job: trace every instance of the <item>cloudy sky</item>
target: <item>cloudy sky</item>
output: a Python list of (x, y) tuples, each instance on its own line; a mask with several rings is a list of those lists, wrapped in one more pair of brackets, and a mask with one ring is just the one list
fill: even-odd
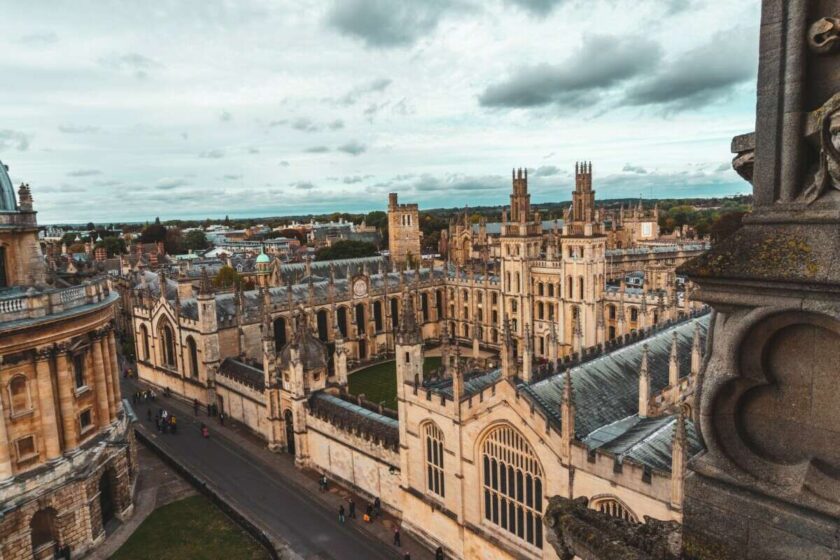
[(0, 157), (16, 182), (30, 182), (42, 222), (278, 214), (383, 209), (390, 190), (425, 207), (504, 203), (509, 188), (511, 167), (530, 168), (530, 189), (536, 202), (568, 200), (575, 160), (592, 160), (598, 198), (700, 196), (742, 193), (750, 189), (729, 169), (731, 136), (754, 129), (759, 1), (683, 0), (234, 0), (55, 0), (48, 2), (5, 2), (0, 47)]

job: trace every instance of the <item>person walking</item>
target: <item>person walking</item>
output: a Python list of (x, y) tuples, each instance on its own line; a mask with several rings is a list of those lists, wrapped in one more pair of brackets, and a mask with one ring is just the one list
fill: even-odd
[(218, 417), (221, 425), (224, 426), (225, 415), (224, 412), (219, 412)]
[(404, 560), (411, 560), (411, 557), (410, 552), (406, 552), (404, 555)]
[(356, 505), (355, 502), (352, 498), (352, 497), (348, 499), (349, 507), (349, 517), (353, 519), (357, 518), (356, 517), (355, 508)]
[(400, 529), (399, 525), (395, 525), (394, 530), (393, 542), (394, 546), (401, 547)]
[(199, 412), (199, 402), (197, 398), (195, 398), (193, 402), (194, 416), (198, 416)]
[(338, 514), (340, 523), (344, 524), (345, 520), (345, 509), (343, 505), (340, 505)]
[(373, 513), (374, 517), (379, 517), (381, 512), (381, 505), (380, 498), (376, 497), (373, 504)]
[(438, 546), (435, 553), (435, 560), (445, 560), (445, 557), (444, 552), (442, 546)]

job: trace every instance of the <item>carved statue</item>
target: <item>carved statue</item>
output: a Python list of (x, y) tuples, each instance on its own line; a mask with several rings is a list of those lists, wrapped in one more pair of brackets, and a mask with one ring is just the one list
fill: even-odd
[(840, 190), (840, 92), (828, 100), (822, 107), (811, 113), (808, 117), (806, 136), (811, 143), (819, 152), (819, 159), (812, 183), (805, 192), (806, 202), (811, 203), (821, 197), (830, 189)]
[(808, 42), (809, 46), (814, 53), (821, 55), (829, 54), (835, 51), (840, 45), (840, 18), (830, 17), (825, 17), (818, 20), (811, 25), (808, 34)]

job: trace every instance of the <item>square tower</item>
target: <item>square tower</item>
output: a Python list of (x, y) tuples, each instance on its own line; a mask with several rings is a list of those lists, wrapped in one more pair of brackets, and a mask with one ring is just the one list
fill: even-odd
[(417, 204), (398, 204), (398, 193), (390, 193), (388, 209), (388, 232), (390, 259), (395, 263), (411, 265), (413, 260), (421, 258), (421, 235), (419, 227), (419, 212)]

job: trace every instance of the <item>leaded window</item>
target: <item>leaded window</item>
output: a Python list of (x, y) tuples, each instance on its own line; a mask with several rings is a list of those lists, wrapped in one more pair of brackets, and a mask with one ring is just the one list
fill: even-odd
[(543, 485), (541, 468), (533, 450), (521, 433), (508, 426), (498, 426), (487, 435), (481, 447), (482, 459), (483, 507), (485, 521), (500, 527), (516, 537), (538, 548), (542, 548), (543, 537), (542, 529)]
[(444, 441), (443, 434), (439, 427), (432, 423), (427, 423), (424, 428), (424, 433), (426, 460), (426, 471), (427, 487), (428, 491), (440, 497), (445, 497), (444, 458)]

